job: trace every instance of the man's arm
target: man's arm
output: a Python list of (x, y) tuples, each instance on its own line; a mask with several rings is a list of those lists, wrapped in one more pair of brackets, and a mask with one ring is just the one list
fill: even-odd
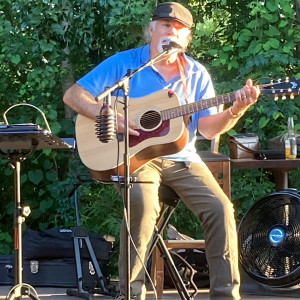
[[(88, 91), (83, 87), (80, 84), (76, 83), (68, 89), (64, 95), (63, 99), (64, 103), (70, 107), (75, 111), (80, 114), (90, 118), (96, 121), (96, 118), (100, 113), (102, 107), (101, 102), (97, 102), (94, 96)], [(118, 129), (117, 127), (118, 132), (123, 133), (124, 131), (124, 118), (122, 114), (118, 113), (117, 116), (117, 121)], [(136, 127), (135, 123), (129, 120), (129, 134), (139, 136), (139, 132), (133, 129)]]
[(75, 111), (80, 114), (90, 118), (96, 120), (96, 116), (99, 115), (99, 114), (101, 107), (100, 103), (96, 101), (94, 96), (78, 83), (76, 83), (68, 89), (64, 95), (63, 99), (64, 103), (70, 107)]
[(236, 92), (236, 99), (233, 103), (232, 107), (218, 114), (206, 116), (199, 119), (198, 122), (198, 129), (201, 135), (208, 139), (212, 139), (218, 135), (226, 132), (232, 128), (237, 122), (242, 115), (246, 112), (248, 108), (256, 102), (260, 93), (259, 89), (260, 88), (253, 86), (252, 80), (249, 79), (244, 87)]

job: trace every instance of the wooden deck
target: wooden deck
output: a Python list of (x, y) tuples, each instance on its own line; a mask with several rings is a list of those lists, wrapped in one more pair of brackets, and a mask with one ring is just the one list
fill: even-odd
[[(263, 288), (259, 286), (255, 285), (255, 286), (242, 287), (242, 291), (245, 290), (245, 292), (242, 292), (242, 299), (245, 300), (255, 299), (256, 300), (265, 300), (270, 299), (274, 300), (279, 299), (286, 299), (291, 300), (296, 299), (300, 299), (300, 292), (297, 287), (286, 289), (275, 289)], [(85, 299), (75, 296), (68, 296), (66, 293), (67, 288), (55, 287), (33, 287), (37, 293), (39, 300), (74, 300)], [(176, 290), (165, 290), (162, 300), (181, 300)], [(209, 300), (209, 289), (200, 289), (197, 295), (194, 299), (205, 300)], [(10, 286), (0, 286), (0, 299), (6, 299), (7, 295), (12, 287)], [(108, 300), (112, 300), (114, 298), (110, 296), (106, 296), (99, 294), (95, 294), (90, 297), (90, 299)], [(147, 294), (147, 300), (156, 300), (154, 293), (150, 291)], [(30, 297), (26, 296), (22, 296), (22, 299), (30, 299)]]
[[(276, 288), (264, 285), (261, 284), (251, 279), (243, 270), (241, 273), (241, 288), (242, 300), (248, 300), (253, 299), (257, 300), (278, 299), (287, 300), (300, 299), (300, 283), (290, 288)], [(61, 286), (50, 287), (30, 285), (30, 291), (34, 297), (36, 295), (38, 296), (31, 298), (27, 296), (22, 296), (22, 299), (54, 300), (74, 300), (85, 299), (90, 300), (94, 299), (105, 300), (113, 300), (115, 297), (108, 295), (104, 295), (100, 293), (86, 294), (87, 297), (69, 296), (67, 293), (68, 288), (66, 284), (62, 284)], [(162, 300), (182, 300), (176, 289), (165, 289)], [(13, 297), (6, 299), (13, 287), (14, 286), (8, 285), (0, 284), (0, 299), (17, 300)], [(206, 288), (198, 290), (198, 293), (194, 299), (197, 300), (209, 300), (209, 289)], [(116, 290), (118, 285), (118, 279), (111, 279), (109, 287), (110, 290)], [(148, 291), (146, 300), (157, 300), (153, 291)], [(74, 286), (70, 289), (77, 291), (78, 290)]]

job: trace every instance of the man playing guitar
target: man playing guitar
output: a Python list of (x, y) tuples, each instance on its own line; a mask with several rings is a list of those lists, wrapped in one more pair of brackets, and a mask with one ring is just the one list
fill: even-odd
[[(211, 139), (231, 129), (250, 106), (256, 102), (259, 95), (259, 88), (253, 86), (252, 81), (248, 80), (245, 86), (234, 93), (235, 99), (230, 108), (218, 113), (216, 107), (207, 108), (192, 114), (187, 125), (188, 135), (185, 144), (179, 152), (156, 157), (138, 168), (133, 174), (139, 182), (155, 182), (152, 184), (134, 183), (130, 191), (131, 209), (131, 234), (140, 256), (145, 264), (154, 228), (160, 209), (158, 194), (159, 185), (163, 184), (173, 189), (200, 220), (204, 229), (206, 245), (206, 255), (209, 266), (210, 280), (210, 299), (240, 299), (240, 279), (238, 267), (238, 259), (237, 236), (233, 205), (224, 193), (207, 167), (196, 152), (195, 143), (197, 131), (207, 139)], [(182, 49), (164, 58), (150, 67), (144, 69), (131, 78), (129, 94), (130, 98), (142, 98), (160, 90), (175, 91), (181, 106), (215, 97), (212, 81), (206, 69), (199, 63), (184, 53), (191, 38), (192, 16), (188, 9), (176, 2), (166, 2), (157, 6), (146, 32), (149, 43), (136, 49), (132, 49), (118, 53), (107, 59), (73, 85), (64, 95), (64, 102), (81, 115), (95, 121), (102, 106), (101, 102), (94, 100), (98, 95), (124, 77), (128, 69), (136, 69), (163, 51), (163, 46), (174, 40)], [(145, 299), (145, 271), (133, 247), (131, 253), (131, 299)], [(120, 293), (117, 299), (124, 299), (126, 271), (124, 267), (125, 256), (123, 244), (126, 239), (124, 225), (121, 234), (121, 241), (119, 265)], [(129, 120), (129, 133), (131, 138), (138, 138), (141, 133), (136, 120)], [(124, 132), (124, 116), (119, 112), (117, 118), (117, 129), (120, 134)], [(147, 103), (150, 108), (153, 103)]]

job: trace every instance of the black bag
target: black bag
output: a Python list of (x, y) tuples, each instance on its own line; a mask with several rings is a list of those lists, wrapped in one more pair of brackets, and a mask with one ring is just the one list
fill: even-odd
[[(22, 273), (23, 277), (23, 281), (34, 286), (65, 287), (77, 287), (77, 276), (75, 258), (71, 259), (62, 259), (40, 260), (23, 260), (22, 263), (23, 268)], [(15, 271), (14, 266), (14, 255), (2, 255), (0, 258), (0, 284), (6, 285), (10, 285), (14, 284)], [(84, 259), (81, 264), (82, 266), (82, 282), (84, 290), (89, 290), (95, 288), (96, 280), (97, 275), (90, 260)], [(106, 284), (109, 284), (110, 280), (108, 261), (99, 260), (98, 263), (103, 275)]]
[[(75, 256), (73, 240), (73, 231), (70, 229), (66, 229), (52, 228), (52, 229), (40, 231), (36, 231), (29, 229), (25, 231), (23, 239), (23, 257), (27, 259), (51, 259), (70, 258), (74, 258)], [(106, 240), (102, 235), (88, 232), (88, 235), (97, 259), (108, 260), (112, 254), (113, 242)], [(81, 258), (89, 259), (90, 258), (88, 250), (85, 243), (83, 242), (83, 246), (80, 250)]]
[[(183, 280), (189, 289), (189, 286), (191, 273), (185, 261), (193, 268), (194, 272), (193, 281), (198, 288), (204, 288), (209, 287), (209, 273), (208, 264), (206, 259), (205, 252), (198, 249), (183, 249), (185, 250), (174, 251), (170, 251), (173, 260)], [(164, 275), (164, 288), (174, 288), (173, 282), (166, 267), (165, 266)]]
[(253, 154), (254, 159), (260, 160), (271, 159), (285, 159), (285, 150), (257, 150), (259, 151), (255, 151)]

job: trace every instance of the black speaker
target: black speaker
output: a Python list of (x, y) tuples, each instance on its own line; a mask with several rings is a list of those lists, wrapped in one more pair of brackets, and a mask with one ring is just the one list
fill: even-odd
[(299, 191), (292, 189), (288, 189), (272, 193), (258, 200), (246, 213), (243, 217), (238, 227), (239, 255), (239, 260), (244, 272), (252, 279), (251, 282), (257, 282), (266, 287), (278, 289), (286, 288), (296, 286), (300, 281), (300, 196)]

